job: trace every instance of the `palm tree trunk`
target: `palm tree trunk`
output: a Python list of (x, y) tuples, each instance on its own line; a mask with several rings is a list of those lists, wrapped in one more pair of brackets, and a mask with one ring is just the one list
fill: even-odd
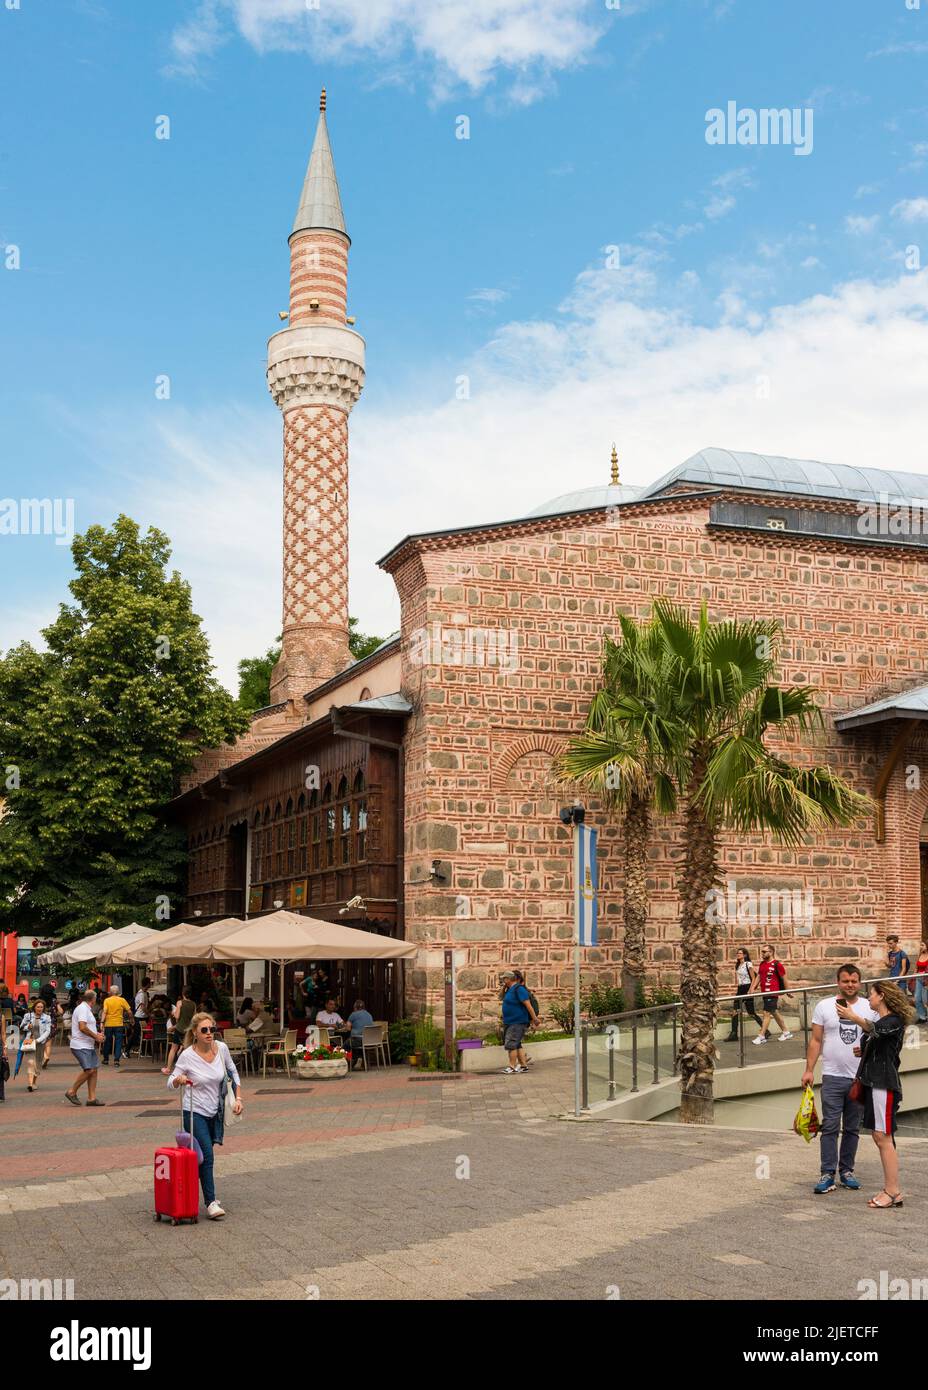
[(623, 823), (624, 878), (623, 883), (623, 929), (622, 987), (625, 999), (625, 1007), (630, 1010), (637, 1007), (636, 998), (638, 986), (643, 984), (645, 969), (645, 930), (648, 913), (647, 858), (651, 827), (650, 803), (648, 798), (632, 795), (629, 800)]
[(714, 1034), (716, 1018), (717, 966), (716, 954), (718, 933), (715, 913), (710, 911), (709, 894), (717, 879), (717, 848), (715, 827), (707, 819), (697, 797), (705, 772), (705, 759), (698, 753), (693, 760), (685, 807), (684, 830), (685, 860), (681, 889), (682, 907), (681, 923), (683, 943), (681, 988), (682, 1020), (679, 1060), (681, 1083), (680, 1119), (686, 1123), (713, 1124), (713, 1076), (716, 1047)]

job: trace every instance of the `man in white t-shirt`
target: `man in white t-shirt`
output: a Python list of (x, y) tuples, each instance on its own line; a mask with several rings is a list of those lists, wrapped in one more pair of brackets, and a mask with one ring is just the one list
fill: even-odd
[[(820, 1132), (821, 1154), (821, 1178), (813, 1190), (819, 1196), (836, 1190), (836, 1172), (843, 1187), (857, 1191), (860, 1185), (853, 1173), (864, 1107), (847, 1096), (858, 1071), (862, 1028), (839, 1018), (837, 1012), (837, 998), (861, 1017), (875, 1021), (878, 1016), (860, 995), (860, 972), (857, 966), (848, 963), (837, 971), (838, 993), (819, 1000), (813, 1012), (811, 1034), (802, 1086), (813, 1084), (815, 1067), (820, 1055), (822, 1060), (822, 1080), (821, 1091), (822, 1123)], [(839, 1129), (841, 1133), (840, 1156), (838, 1150)]]
[(350, 1031), (350, 1027), (337, 1012), (335, 1000), (331, 998), (326, 1001), (325, 1009), (319, 1010), (316, 1016), (315, 1023), (326, 1027), (330, 1034), (337, 1033), (343, 1036)]
[(105, 1035), (97, 1030), (97, 1024), (93, 1009), (96, 999), (96, 991), (90, 989), (84, 993), (83, 1000), (73, 1010), (71, 1022), (70, 1047), (72, 1054), (80, 1069), (79, 1076), (70, 1089), (65, 1092), (66, 1097), (74, 1105), (81, 1105), (76, 1092), (85, 1082), (88, 1087), (87, 1106), (101, 1106), (106, 1103), (96, 1100), (96, 1091), (99, 1062), (95, 1044), (103, 1041)]

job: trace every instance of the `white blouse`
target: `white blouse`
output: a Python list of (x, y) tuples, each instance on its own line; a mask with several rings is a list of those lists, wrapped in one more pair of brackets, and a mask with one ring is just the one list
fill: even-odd
[(182, 1108), (211, 1118), (219, 1112), (222, 1079), (228, 1074), (235, 1088), (240, 1087), (240, 1078), (228, 1048), (224, 1042), (217, 1040), (217, 1054), (212, 1062), (207, 1061), (193, 1045), (181, 1051), (177, 1057), (174, 1069), (167, 1083), (169, 1089), (173, 1089), (173, 1082), (180, 1075), (190, 1077), (195, 1084), (191, 1087), (182, 1088), (187, 1092), (182, 1098)]

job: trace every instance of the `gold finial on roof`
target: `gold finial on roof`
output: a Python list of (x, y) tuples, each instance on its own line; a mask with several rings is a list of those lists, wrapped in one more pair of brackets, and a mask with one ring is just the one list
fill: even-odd
[(615, 444), (613, 442), (611, 458), (611, 477), (610, 482), (612, 486), (619, 486), (619, 480), (618, 458)]
[(326, 90), (324, 86), (321, 90), (320, 101), (320, 112), (325, 114), (326, 108)]

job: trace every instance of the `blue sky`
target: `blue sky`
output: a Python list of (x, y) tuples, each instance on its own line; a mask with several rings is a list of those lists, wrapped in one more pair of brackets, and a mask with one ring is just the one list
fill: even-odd
[[(231, 682), (237, 657), (259, 651), (279, 630), (280, 423), (263, 381), (265, 345), (287, 300), (287, 243), (324, 81), (329, 91), (329, 125), (351, 237), (349, 308), (368, 344), (368, 384), (352, 419), (352, 609), (365, 629), (386, 632), (398, 621), (394, 591), (373, 562), (406, 532), (520, 514), (558, 492), (605, 479), (615, 437), (626, 481), (645, 482), (707, 444), (923, 470), (928, 373), (928, 163), (928, 0), (810, 4), (781, 0), (625, 0), (617, 10), (589, 0), (318, 0), (168, 0), (155, 6), (115, 0), (0, 2), (0, 78), (6, 98), (0, 173), (0, 245), (19, 248), (20, 269), (0, 269), (4, 354), (0, 496), (73, 496), (78, 530), (122, 511), (166, 529), (209, 631), (221, 676)], [(71, 557), (48, 536), (0, 537), (0, 648), (34, 636), (65, 595)], [(706, 111), (727, 104), (812, 110), (813, 149), (706, 144)], [(155, 400), (155, 378), (170, 376), (170, 400)], [(160, 115), (170, 116), (171, 140), (154, 139)], [(454, 398), (460, 375), (471, 378), (470, 400)], [(469, 117), (470, 139), (454, 137), (459, 116)]]

